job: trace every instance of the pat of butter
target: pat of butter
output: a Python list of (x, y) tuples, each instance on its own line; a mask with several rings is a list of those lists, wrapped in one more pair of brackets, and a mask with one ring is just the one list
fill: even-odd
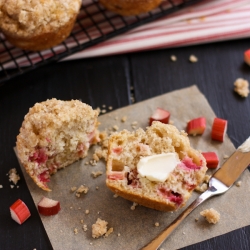
[(165, 182), (167, 179), (169, 175), (180, 162), (180, 161), (176, 153), (162, 153), (164, 154), (160, 154), (144, 157), (141, 158), (137, 165), (137, 169), (139, 174), (143, 177), (145, 177), (151, 181), (161, 182)]

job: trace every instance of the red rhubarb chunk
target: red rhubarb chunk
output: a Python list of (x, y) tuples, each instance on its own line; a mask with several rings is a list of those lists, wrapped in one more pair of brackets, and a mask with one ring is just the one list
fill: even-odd
[(187, 133), (190, 135), (200, 135), (204, 133), (206, 126), (206, 119), (204, 117), (200, 117), (189, 121), (187, 124)]
[(41, 173), (38, 177), (40, 181), (45, 183), (50, 181), (49, 176), (50, 176), (48, 171), (44, 171), (46, 172)]
[(192, 159), (186, 156), (181, 162), (180, 166), (183, 168), (195, 170), (197, 170), (201, 168), (201, 166), (196, 165), (192, 160)]
[(22, 200), (18, 199), (16, 202), (11, 205), (10, 210), (11, 215), (12, 219), (16, 221), (17, 223), (21, 225), (24, 222), (31, 216), (31, 214), (28, 208), (24, 202)]
[(48, 157), (46, 154), (44, 149), (37, 149), (37, 150), (32, 156), (31, 155), (29, 159), (32, 161), (34, 161), (38, 163), (39, 164), (45, 163), (47, 161)]
[(124, 178), (125, 177), (123, 172), (114, 172), (110, 174), (108, 174), (108, 179), (113, 180), (123, 180)]
[(53, 215), (57, 214), (60, 210), (60, 202), (44, 197), (39, 201), (38, 206), (38, 210), (40, 214), (47, 216)]
[(179, 193), (171, 192), (171, 195), (169, 196), (169, 200), (177, 204), (178, 205), (179, 205), (183, 202), (183, 198), (182, 197)]
[(122, 147), (117, 147), (112, 150), (114, 153), (120, 155), (118, 154), (122, 154), (120, 153), (124, 150), (123, 149)]
[(219, 163), (219, 159), (216, 153), (214, 152), (202, 152), (202, 154), (204, 157), (207, 163), (207, 167), (210, 168), (217, 168)]
[(244, 59), (245, 63), (247, 63), (250, 67), (250, 49), (249, 49), (245, 51), (244, 54)]
[(212, 126), (211, 138), (214, 140), (215, 140), (223, 142), (224, 140), (225, 135), (227, 130), (227, 120), (222, 119), (218, 118), (215, 118)]
[(170, 113), (167, 111), (161, 108), (157, 108), (153, 115), (149, 118), (149, 125), (151, 125), (153, 121), (159, 121), (163, 123), (167, 124), (169, 123)]

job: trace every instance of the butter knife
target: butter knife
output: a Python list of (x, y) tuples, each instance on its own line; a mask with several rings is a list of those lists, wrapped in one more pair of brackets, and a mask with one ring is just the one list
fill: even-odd
[(168, 226), (155, 238), (140, 250), (154, 250), (158, 249), (167, 238), (177, 227), (195, 208), (209, 198), (213, 196), (221, 194), (226, 192), (234, 183), (240, 176), (245, 169), (249, 166), (250, 162), (250, 136), (227, 160), (212, 176), (209, 182), (209, 186), (208, 190), (203, 193), (192, 203)]

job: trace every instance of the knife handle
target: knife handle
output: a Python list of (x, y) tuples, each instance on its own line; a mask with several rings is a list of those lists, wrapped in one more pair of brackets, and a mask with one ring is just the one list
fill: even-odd
[(139, 250), (155, 250), (159, 248), (162, 244), (168, 237), (177, 227), (196, 207), (209, 198), (215, 194), (214, 190), (210, 190), (212, 189), (210, 188), (202, 194), (192, 203), (175, 219), (172, 223), (168, 226), (156, 237), (150, 242), (142, 248)]

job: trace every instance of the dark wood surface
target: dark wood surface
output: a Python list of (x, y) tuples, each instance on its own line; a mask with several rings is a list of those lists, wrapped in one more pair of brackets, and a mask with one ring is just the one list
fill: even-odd
[[(96, 108), (102, 105), (113, 106), (114, 109), (132, 104), (131, 97), (132, 91), (137, 102), (171, 91), (196, 84), (207, 99), (218, 117), (229, 120), (228, 133), (236, 148), (250, 135), (250, 97), (243, 99), (233, 92), (233, 84), (235, 79), (241, 77), (250, 80), (250, 67), (243, 62), (243, 54), (245, 50), (250, 48), (250, 39), (239, 40), (187, 47), (161, 50), (74, 61), (52, 64), (8, 81), (4, 86), (0, 87), (0, 184), (4, 186), (0, 191), (0, 249), (52, 249), (52, 248), (25, 182), (13, 150), (17, 135), (23, 119), (29, 108), (36, 103), (53, 97), (64, 100), (73, 99), (80, 99)], [(185, 248), (185, 250), (212, 249), (227, 249), (250, 250), (250, 226), (223, 235)], [(32, 215), (23, 225), (19, 225), (10, 218), (9, 206), (19, 198), (22, 199), (30, 208)], [(16, 168), (21, 177), (18, 188), (11, 189), (7, 174), (11, 168)], [(196, 55), (199, 59), (198, 63), (190, 63), (188, 59), (191, 54)], [(169, 57), (173, 54), (177, 56), (177, 62), (172, 62)]]

